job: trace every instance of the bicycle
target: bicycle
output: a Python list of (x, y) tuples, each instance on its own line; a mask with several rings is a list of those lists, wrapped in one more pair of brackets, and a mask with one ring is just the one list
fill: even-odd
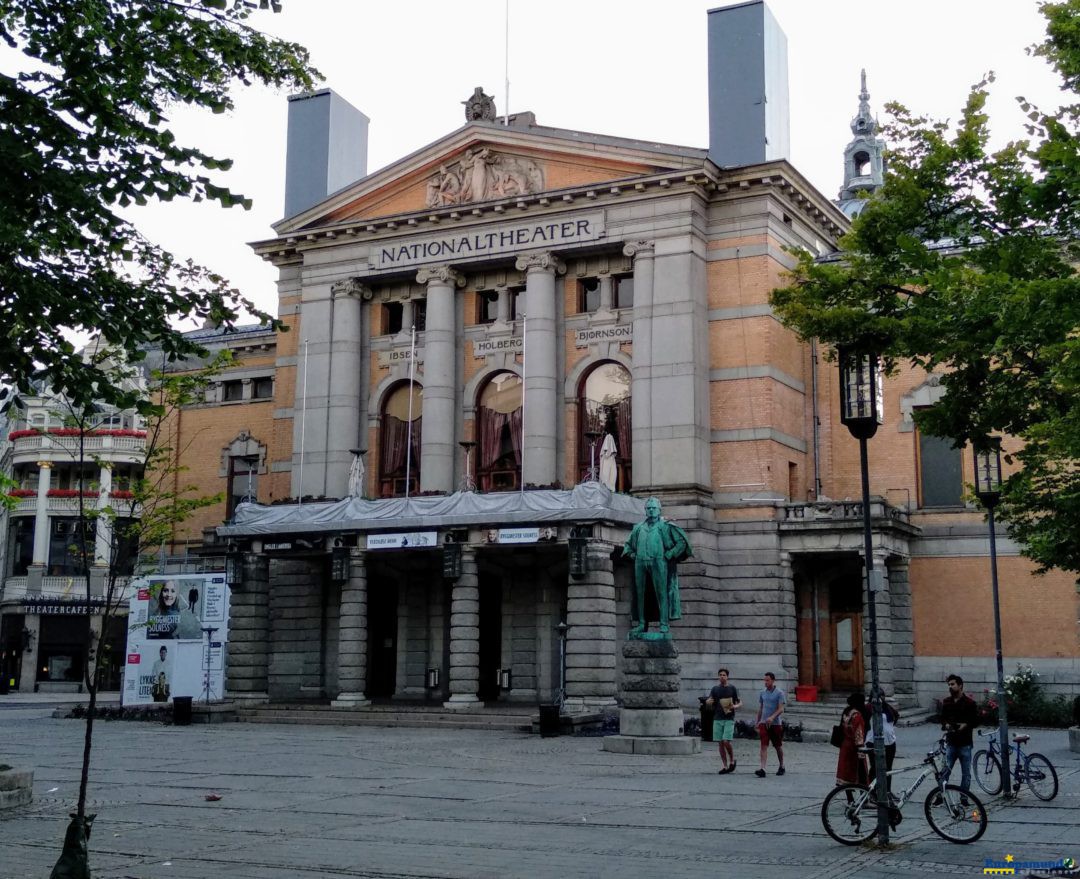
[[(898, 794), (890, 794), (889, 814), (890, 826), (895, 830), (902, 818), (902, 809), (926, 778), (933, 776), (937, 785), (928, 793), (924, 803), (924, 814), (931, 828), (942, 838), (957, 844), (969, 844), (981, 838), (988, 826), (985, 807), (978, 797), (956, 785), (947, 783), (948, 771), (944, 761), (945, 738), (942, 738), (921, 764), (924, 768), (914, 782)], [(846, 845), (857, 845), (867, 842), (877, 831), (877, 801), (872, 790), (865, 785), (848, 783), (835, 788), (826, 796), (821, 809), (822, 822), (827, 833), (836, 841)], [(919, 768), (912, 766), (886, 773), (891, 776)]]
[[(1024, 782), (1039, 800), (1050, 801), (1058, 794), (1059, 784), (1055, 768), (1044, 755), (1037, 753), (1025, 754), (1020, 746), (1030, 741), (1030, 735), (1013, 735), (1010, 746), (1014, 792), (1018, 790)], [(991, 796), (1001, 793), (1003, 781), (997, 730), (978, 730), (979, 737), (988, 739), (989, 749), (980, 749), (972, 758), (972, 770), (979, 787)]]

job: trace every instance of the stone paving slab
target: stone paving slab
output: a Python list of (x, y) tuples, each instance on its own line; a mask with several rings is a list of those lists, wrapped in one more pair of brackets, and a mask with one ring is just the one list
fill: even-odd
[[(1062, 791), (1053, 803), (1040, 803), (1027, 793), (1011, 805), (991, 804), (988, 833), (974, 846), (953, 846), (933, 834), (923, 818), (921, 796), (908, 805), (892, 851), (839, 846), (824, 834), (819, 815), (821, 801), (832, 785), (837, 751), (826, 744), (785, 744), (789, 773), (778, 779), (771, 751), (767, 778), (757, 779), (757, 743), (737, 740), (738, 772), (719, 777), (715, 745), (689, 757), (650, 757), (604, 753), (597, 737), (541, 739), (515, 732), (255, 724), (173, 727), (152, 723), (104, 722), (97, 724), (90, 796), (98, 817), (90, 844), (95, 879), (337, 879), (351, 877), (435, 879), (649, 877), (676, 879), (731, 873), (739, 879), (852, 876), (979, 875), (985, 858), (1052, 859), (1080, 855), (1080, 755), (1068, 751), (1066, 731), (1033, 731), (1033, 740), (1058, 768)], [(0, 760), (35, 769), (35, 803), (0, 820), (0, 879), (45, 879), (55, 861), (77, 787), (83, 724), (50, 718), (51, 710), (21, 708), (0, 712)], [(901, 730), (899, 765), (917, 761), (939, 734), (931, 726)], [(223, 795), (220, 803), (204, 801), (210, 790)]]

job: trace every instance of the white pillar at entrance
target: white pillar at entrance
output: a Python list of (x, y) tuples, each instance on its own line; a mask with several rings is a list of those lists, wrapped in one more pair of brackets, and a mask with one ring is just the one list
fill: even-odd
[(32, 565), (43, 567), (47, 566), (49, 549), (48, 492), (50, 488), (52, 463), (40, 460), (37, 464), (39, 473), (35, 513), (34, 544), (33, 548)]
[(427, 302), (423, 378), (423, 412), (420, 471), (420, 490), (450, 493), (454, 488), (455, 425), (456, 419), (455, 320), (454, 298), (455, 288), (464, 285), (465, 278), (449, 266), (424, 267), (417, 273), (417, 282), (427, 286)]
[[(96, 534), (95, 543), (94, 565), (107, 567), (111, 560), (111, 546), (113, 523), (106, 515), (99, 515), (96, 520), (95, 525)], [(112, 471), (110, 465), (103, 465), (100, 469), (98, 482), (99, 486), (98, 509), (101, 510), (110, 505), (110, 494), (112, 487)]]
[(475, 550), (467, 546), (462, 547), (461, 574), (452, 587), (450, 614), (450, 636), (449, 701), (444, 703), (444, 707), (454, 709), (476, 708), (481, 704), (478, 697), (479, 683), (479, 595), (477, 567)]
[(652, 321), (654, 259), (654, 246), (650, 240), (627, 243), (622, 252), (634, 259), (634, 293), (633, 322), (634, 336), (631, 398), (632, 418), (631, 441), (635, 486), (653, 486), (651, 439), (652, 421), (651, 403)]
[(367, 629), (368, 617), (367, 575), (364, 551), (351, 550), (349, 579), (342, 587), (340, 603), (338, 655), (338, 683), (340, 691), (332, 706), (349, 708), (362, 707), (370, 704), (365, 695), (366, 682), (368, 633)]
[(517, 270), (526, 272), (524, 358), (523, 366), (525, 403), (524, 420), (525, 431), (522, 484), (548, 485), (557, 481), (557, 341), (555, 275), (565, 273), (565, 265), (551, 252), (519, 256), (516, 262)]

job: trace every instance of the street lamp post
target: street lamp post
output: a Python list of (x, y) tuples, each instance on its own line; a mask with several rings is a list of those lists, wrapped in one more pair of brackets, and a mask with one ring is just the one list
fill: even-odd
[(975, 494), (988, 511), (989, 539), (996, 654), (999, 740), (1002, 763), (1001, 767), (1004, 797), (1011, 797), (1010, 758), (1008, 743), (1007, 701), (1005, 696), (996, 545), (996, 535), (994, 511), (1000, 499), (1002, 477), (1000, 443), (995, 437), (974, 449)]
[(877, 836), (879, 845), (888, 845), (890, 829), (882, 713), (882, 694), (880, 683), (877, 637), (876, 594), (882, 587), (881, 573), (874, 570), (873, 564), (867, 440), (875, 434), (883, 419), (882, 377), (876, 354), (845, 348), (839, 348), (841, 421), (859, 442), (860, 450), (864, 544), (864, 563), (866, 572), (869, 622), (869, 642), (871, 661), (871, 681), (872, 727), (874, 735), (874, 758), (877, 807)]

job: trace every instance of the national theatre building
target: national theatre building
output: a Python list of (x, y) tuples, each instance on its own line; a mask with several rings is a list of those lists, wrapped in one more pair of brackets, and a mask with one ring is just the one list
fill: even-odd
[[(768, 302), (797, 248), (828, 255), (850, 222), (842, 207), (812, 187), (787, 160), (786, 39), (761, 1), (709, 12), (710, 143), (703, 149), (546, 127), (530, 112), (502, 118), (479, 88), (466, 104), (466, 125), (373, 174), (363, 169), (368, 121), (329, 90), (291, 98), (285, 217), (254, 250), (279, 268), (279, 318), (290, 327), (261, 349), (270, 366), (225, 377), (220, 404), (190, 415), (204, 430), (208, 489), (225, 485), (230, 502), (216, 540), (243, 564), (234, 577), (227, 689), (232, 696), (359, 706), (374, 698), (467, 707), (484, 702), (551, 702), (564, 684), (565, 712), (614, 708), (620, 685), (617, 657), (628, 630), (633, 568), (621, 549), (650, 496), (688, 533), (694, 556), (680, 566), (681, 618), (672, 623), (688, 706), (724, 664), (740, 684), (773, 670), (784, 687), (812, 683), (828, 691), (862, 688), (869, 682), (857, 444), (839, 423), (836, 366), (777, 322)], [(908, 704), (941, 692), (944, 673), (956, 669), (979, 685), (994, 678), (986, 530), (980, 513), (963, 498), (971, 457), (918, 432), (911, 415), (941, 392), (933, 376), (903, 371), (885, 382), (886, 420), (870, 447), (874, 565), (886, 574), (877, 600), (882, 685)], [(1006, 655), (1035, 662), (1047, 681), (1073, 688), (1077, 680), (1077, 591), (1068, 576), (1032, 577), (1030, 565), (1002, 541), (1002, 601), (1041, 614), (1039, 625), (1006, 622)], [(881, 149), (864, 87), (843, 181), (848, 201), (881, 185)], [(258, 409), (250, 391), (269, 375), (273, 398)]]

